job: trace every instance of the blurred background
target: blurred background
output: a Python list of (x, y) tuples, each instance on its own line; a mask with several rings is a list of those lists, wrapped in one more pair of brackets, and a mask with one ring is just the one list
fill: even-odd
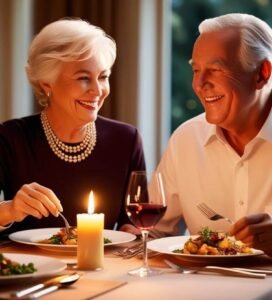
[(101, 27), (117, 41), (117, 60), (113, 68), (111, 79), (111, 94), (101, 110), (101, 115), (130, 123), (138, 127), (143, 138), (148, 170), (153, 171), (161, 156), (171, 133), (182, 123), (203, 111), (201, 106), (191, 88), (192, 73), (188, 61), (191, 57), (193, 43), (198, 35), (198, 24), (204, 19), (231, 12), (241, 12), (253, 14), (262, 19), (272, 26), (272, 0), (117, 0), (0, 0), (0, 121), (24, 116), (40, 111), (37, 103), (33, 96), (25, 75), (24, 68), (27, 58), (28, 47), (34, 35), (47, 24), (64, 17), (79, 17)]

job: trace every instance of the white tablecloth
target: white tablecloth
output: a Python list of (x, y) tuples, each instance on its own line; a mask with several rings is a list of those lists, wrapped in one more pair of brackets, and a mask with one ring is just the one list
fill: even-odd
[[(107, 280), (126, 281), (126, 284), (95, 298), (101, 300), (153, 300), (174, 300), (178, 299), (191, 300), (199, 299), (204, 300), (262, 300), (272, 300), (272, 275), (268, 275), (266, 279), (254, 279), (208, 274), (179, 274), (168, 268), (162, 260), (166, 257), (163, 255), (150, 259), (150, 265), (159, 267), (164, 271), (160, 275), (147, 278), (139, 278), (127, 274), (128, 271), (141, 265), (141, 260), (137, 258), (123, 259), (112, 254), (113, 249), (107, 248), (105, 256), (104, 269), (99, 271), (86, 271), (83, 277), (98, 280)], [(4, 246), (0, 251), (7, 252), (26, 253), (56, 257), (66, 262), (76, 262), (76, 256), (63, 256), (50, 251), (46, 251), (35, 247), (13, 244), (10, 246)], [(272, 260), (267, 260), (266, 266), (272, 268)], [(56, 299), (56, 294), (50, 294), (50, 299)], [(78, 294), (80, 300), (80, 288)]]

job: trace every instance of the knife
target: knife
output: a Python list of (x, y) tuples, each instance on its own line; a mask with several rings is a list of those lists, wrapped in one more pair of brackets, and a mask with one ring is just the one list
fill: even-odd
[(266, 274), (262, 273), (256, 273), (243, 271), (230, 268), (213, 266), (209, 266), (197, 268), (191, 268), (183, 267), (174, 263), (173, 262), (168, 260), (163, 261), (173, 269), (181, 273), (187, 274), (191, 274), (201, 272), (206, 272), (217, 273), (225, 275), (236, 276), (262, 279), (266, 278)]
[(272, 270), (270, 269), (263, 269), (247, 268), (243, 268), (233, 267), (235, 268), (231, 268), (233, 269), (241, 271), (243, 271), (255, 273), (263, 273), (269, 275), (271, 275), (272, 274)]
[(57, 289), (63, 284), (68, 283), (72, 283), (79, 279), (80, 275), (77, 273), (73, 273), (71, 274), (67, 274), (59, 276), (56, 277), (45, 281), (36, 285), (29, 287), (28, 288), (12, 292), (11, 295), (12, 297), (21, 298), (34, 292), (42, 289), (49, 288), (47, 289), (52, 288), (52, 292), (53, 291)]

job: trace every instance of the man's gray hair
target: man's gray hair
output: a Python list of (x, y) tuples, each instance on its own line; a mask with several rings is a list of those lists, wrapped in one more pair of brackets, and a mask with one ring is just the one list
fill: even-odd
[(199, 30), (200, 34), (205, 32), (220, 31), (228, 28), (232, 28), (240, 32), (240, 56), (241, 62), (245, 70), (251, 70), (255, 69), (259, 66), (262, 61), (266, 59), (272, 62), (272, 30), (270, 26), (265, 22), (258, 18), (252, 15), (246, 14), (236, 13), (232, 13), (217, 17), (204, 20), (199, 26)]

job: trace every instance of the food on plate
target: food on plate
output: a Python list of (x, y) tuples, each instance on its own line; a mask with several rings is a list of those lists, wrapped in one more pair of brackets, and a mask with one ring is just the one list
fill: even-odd
[(179, 253), (197, 255), (235, 255), (253, 253), (252, 249), (250, 248), (240, 241), (237, 241), (233, 238), (229, 237), (227, 233), (216, 231), (209, 230), (209, 228), (205, 227), (199, 232), (199, 236), (195, 238), (189, 238), (184, 245), (184, 248), (180, 249), (176, 249), (172, 252)]
[[(65, 228), (61, 228), (58, 233), (53, 235), (48, 239), (42, 240), (38, 242), (41, 243), (46, 244), (65, 245), (77, 245), (77, 228), (72, 228), (70, 233), (71, 234), (67, 235)], [(113, 242), (109, 239), (104, 237), (104, 244), (107, 244)]]
[(35, 268), (33, 263), (23, 264), (13, 261), (2, 254), (0, 252), (0, 274), (1, 276), (16, 275), (21, 275), (26, 274), (33, 273), (38, 270)]

